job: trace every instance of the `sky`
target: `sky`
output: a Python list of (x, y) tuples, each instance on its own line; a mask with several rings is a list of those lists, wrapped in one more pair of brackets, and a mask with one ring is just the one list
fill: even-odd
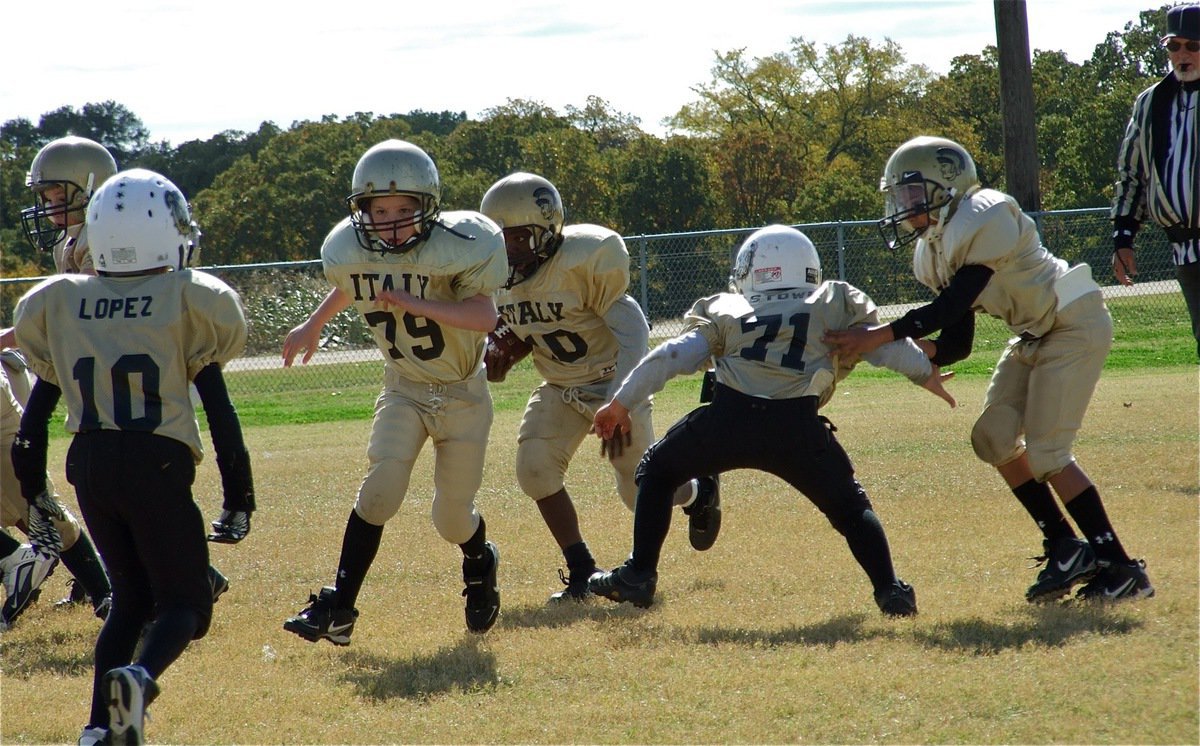
[[(751, 58), (789, 51), (793, 36), (832, 46), (852, 35), (898, 42), (909, 60), (943, 73), (957, 54), (977, 54), (995, 39), (993, 0), (730, 0), (718, 3), (653, 0), (451, 0), (378, 3), (329, 0), (115, 0), (109, 3), (52, 0), (6, 3), (0, 58), (0, 122), (20, 117), (33, 121), (58, 107), (113, 100), (131, 110), (149, 129), (151, 141), (178, 144), (229, 130), (254, 131), (265, 120), (287, 129), (293, 122), (366, 112), (382, 115), (417, 110), (466, 112), (472, 119), (512, 98), (538, 101), (562, 113), (567, 106), (584, 107), (590, 95), (604, 99), (614, 111), (639, 117), (642, 129), (660, 136), (669, 133), (661, 121), (697, 98), (692, 88), (710, 82), (717, 53), (743, 48)], [(1129, 0), (1027, 0), (1031, 49), (1062, 50), (1072, 62), (1083, 63), (1109, 31), (1117, 31), (1160, 2)]]

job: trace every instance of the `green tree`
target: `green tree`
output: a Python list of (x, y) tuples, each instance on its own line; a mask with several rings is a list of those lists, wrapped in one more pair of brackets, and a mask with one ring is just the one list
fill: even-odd
[(369, 113), (358, 113), (342, 121), (330, 114), (318, 122), (301, 122), (270, 139), (255, 157), (241, 156), (192, 200), (195, 216), (204, 232), (202, 263), (207, 264), (230, 264), (317, 259), (323, 238), (334, 225), (348, 214), (346, 203), (355, 164), (368, 147), (388, 138), (412, 139), (409, 124), (401, 118), (377, 118)]

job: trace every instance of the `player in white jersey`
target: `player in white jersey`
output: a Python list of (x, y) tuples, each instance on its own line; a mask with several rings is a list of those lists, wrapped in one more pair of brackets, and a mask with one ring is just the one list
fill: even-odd
[[(587, 579), (599, 570), (582, 535), (577, 513), (564, 481), (570, 461), (589, 432), (596, 409), (607, 401), (620, 381), (647, 352), (648, 324), (638, 304), (629, 294), (629, 256), (621, 236), (608, 228), (585, 224), (565, 225), (565, 212), (560, 194), (551, 182), (538, 175), (518, 171), (499, 180), (484, 194), (480, 210), (504, 230), (509, 267), (509, 281), (495, 294), (502, 327), (531, 346), (534, 366), (545, 380), (530, 395), (519, 430), (515, 472), (522, 490), (533, 499), (565, 559), (570, 574), (558, 573), (566, 588), (552, 595), (551, 600), (583, 600), (587, 595)], [(654, 438), (650, 401), (634, 409), (628, 442), (619, 438), (608, 445), (618, 449), (612, 460), (618, 495), (632, 511), (637, 489), (634, 478), (637, 463)], [(719, 506), (715, 481), (707, 477), (703, 486), (690, 482), (677, 491), (676, 504), (689, 506), (698, 499), (705, 507)], [(496, 369), (494, 357), (488, 355), (489, 380), (502, 380), (507, 370)], [(706, 519), (700, 537), (716, 539)]]
[(494, 327), (497, 314), (492, 295), (503, 283), (508, 271), (499, 227), (482, 215), (471, 211), (440, 212), (440, 180), (434, 162), (417, 145), (389, 139), (368, 149), (356, 164), (348, 206), (351, 213), (329, 232), (320, 251), (326, 277), (334, 287), (308, 319), (288, 333), (283, 346), (284, 365), (290, 366), (298, 353), (306, 363), (319, 346), (321, 328), (337, 313), (352, 306), (363, 316), (385, 358), (384, 387), (377, 401), (367, 454), (369, 465), (347, 523), (334, 586), (323, 587), (303, 610), (285, 621), (284, 628), (308, 640), (347, 645), (359, 612), (354, 605), (380, 545), (384, 524), (396, 514), (408, 490), (413, 465), (426, 440), (432, 440), (435, 450), (432, 520), (440, 536), (462, 548), (466, 625), (473, 632), (486, 632), (495, 622), (499, 611), (498, 550), (486, 537), (485, 523), (474, 502), (482, 482), (485, 453), (493, 412), (482, 361), (486, 333)]
[(14, 467), (24, 496), (39, 505), (46, 492), (45, 468), (47, 424), (60, 395), (67, 407), (66, 429), (74, 434), (67, 457), (67, 479), (75, 486), (81, 511), (114, 585), (112, 608), (97, 639), (91, 714), (83, 738), (107, 736), (114, 742), (142, 743), (144, 709), (160, 691), (156, 680), (210, 624), (214, 598), (208, 577), (208, 550), (202, 517), (190, 491), (203, 447), (190, 393), (191, 381), (203, 390), (205, 376), (242, 352), (248, 333), (239, 297), (230, 287), (213, 276), (184, 268), (196, 233), (184, 197), (171, 181), (153, 172), (136, 169), (115, 174), (98, 189), (87, 207), (87, 227), (98, 276), (65, 273), (41, 282), (19, 301), (15, 313), (17, 340), (37, 378), (21, 422), (20, 447), (13, 450)]
[[(960, 144), (944, 138), (921, 136), (902, 144), (890, 157), (880, 184), (886, 200), (886, 215), (879, 225), (886, 241), (894, 247), (915, 241), (914, 272), (919, 281), (939, 294), (931, 303), (913, 310), (891, 324), (830, 334), (827, 339), (843, 354), (859, 354), (898, 337), (921, 338), (941, 329), (940, 337), (929, 342), (933, 362), (946, 366), (971, 354), (977, 310), (1002, 320), (1015, 335), (997, 364), (970, 441), (978, 458), (994, 466), (1043, 533), (1044, 567), (1026, 593), (1027, 601), (1053, 600), (1069, 593), (1075, 585), (1090, 580), (1077, 594), (1080, 598), (1112, 600), (1153, 596), (1144, 561), (1131, 559), (1117, 538), (1097, 490), (1071, 451), (1112, 342), (1112, 321), (1087, 264), (1071, 267), (1042, 247), (1036, 226), (1011, 196), (980, 186), (972, 157)], [(1052, 486), (1085, 537), (1079, 539), (1053, 498)]]
[[(595, 431), (602, 439), (628, 431), (630, 411), (676, 375), (697, 371), (715, 359), (715, 389), (712, 402), (689, 413), (652, 446), (639, 465), (633, 551), (624, 565), (589, 580), (592, 593), (645, 608), (652, 604), (657, 586), (657, 566), (670, 521), (670, 492), (697, 474), (753, 467), (786, 480), (815, 504), (843, 537), (872, 584), (874, 600), (884, 615), (909, 616), (918, 613), (914, 589), (896, 576), (885, 532), (829, 420), (817, 413), (856, 362), (839, 361), (821, 341), (823, 332), (876, 321), (876, 305), (858, 289), (840, 281), (821, 282), (820, 260), (810, 240), (794, 228), (774, 224), (749, 235), (737, 253), (729, 292), (699, 299), (685, 317), (685, 332), (657, 347), (625, 378), (612, 401), (596, 412)], [(912, 341), (903, 339), (865, 357), (870, 363), (894, 369), (954, 405), (938, 370)]]

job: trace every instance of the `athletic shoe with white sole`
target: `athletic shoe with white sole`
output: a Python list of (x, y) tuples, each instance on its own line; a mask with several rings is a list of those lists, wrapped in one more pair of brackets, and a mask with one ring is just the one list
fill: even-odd
[(359, 613), (357, 609), (336, 609), (337, 597), (336, 587), (324, 586), (317, 595), (310, 594), (309, 605), (295, 616), (286, 620), (283, 626), (285, 630), (292, 632), (311, 642), (316, 642), (323, 639), (340, 646), (348, 645)]
[(589, 581), (589, 588), (593, 594), (618, 602), (628, 602), (640, 608), (647, 608), (652, 605), (656, 589), (657, 573), (635, 570), (631, 564), (631, 559), (610, 572), (602, 572), (591, 577)]
[(1033, 558), (1038, 564), (1045, 563), (1045, 567), (1040, 571), (1035, 582), (1026, 592), (1026, 599), (1030, 602), (1051, 601), (1069, 593), (1074, 586), (1090, 579), (1096, 574), (1098, 567), (1094, 551), (1089, 543), (1085, 540), (1073, 537), (1065, 537), (1052, 542), (1048, 539), (1043, 541), (1045, 555)]
[(1101, 601), (1116, 601), (1120, 600), (1152, 597), (1156, 593), (1148, 578), (1145, 561), (1140, 559), (1127, 563), (1112, 563), (1100, 560), (1100, 569), (1093, 579), (1079, 590), (1076, 595), (1079, 599)]
[(107, 694), (109, 703), (109, 736), (107, 744), (145, 744), (144, 724), (146, 717), (146, 709), (159, 693), (160, 689), (145, 669), (136, 664), (113, 669), (104, 674), (101, 690)]
[(6, 593), (6, 598), (0, 613), (0, 629), (8, 629), (23, 611), (39, 597), (42, 584), (50, 577), (59, 561), (57, 557), (48, 557), (35, 551), (31, 545), (25, 544), (8, 556), (0, 560), (0, 568), (3, 572), (3, 583)]

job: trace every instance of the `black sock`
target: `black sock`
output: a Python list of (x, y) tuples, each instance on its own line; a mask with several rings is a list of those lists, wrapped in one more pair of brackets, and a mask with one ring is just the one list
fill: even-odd
[(1052, 541), (1061, 538), (1075, 538), (1075, 532), (1065, 518), (1047, 484), (1031, 479), (1011, 490), (1035, 521), (1047, 539)]
[(564, 549), (563, 553), (569, 570), (574, 574), (577, 568), (580, 572), (588, 571), (596, 567), (595, 560), (588, 547), (586, 542), (580, 541)]
[(1100, 559), (1116, 563), (1127, 563), (1131, 561), (1118, 538), (1108, 518), (1097, 490), (1094, 486), (1090, 486), (1072, 500), (1066, 503), (1067, 510), (1074, 519)]
[(875, 591), (880, 591), (890, 586), (896, 579), (888, 541), (881, 523), (872, 509), (865, 509), (859, 518), (846, 526), (844, 536), (853, 555), (868, 576)]
[(361, 518), (353, 509), (346, 525), (336, 583), (339, 608), (350, 609), (354, 607), (366, 575), (376, 555), (380, 545), (383, 527), (370, 524)]
[(661, 551), (670, 527), (674, 487), (669, 480), (644, 474), (639, 482), (634, 514), (634, 546), (631, 555), (631, 564), (634, 569), (643, 572), (656, 572), (661, 555)]
[(482, 557), (486, 550), (486, 523), (481, 515), (479, 523), (476, 531), (468, 541), (459, 545), (465, 558), (478, 559)]
[(81, 584), (94, 606), (111, 593), (111, 587), (105, 570), (88, 535), (81, 532), (79, 538), (71, 548), (60, 553), (61, 562)]

